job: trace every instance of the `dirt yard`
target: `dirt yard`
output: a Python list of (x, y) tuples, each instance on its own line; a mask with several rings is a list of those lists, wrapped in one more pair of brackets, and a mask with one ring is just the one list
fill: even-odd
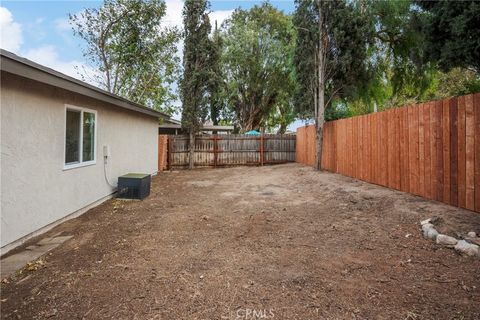
[(53, 251), (40, 262), (36, 271), (26, 270), (2, 283), (1, 317), (7, 319), (324, 319), (480, 319), (480, 259), (459, 256), (454, 250), (441, 247), (421, 237), (419, 221), (438, 215), (440, 231), (453, 235), (457, 232), (480, 231), (480, 214), (456, 208), (330, 173), (319, 173), (310, 168), (294, 164), (263, 167), (244, 167), (163, 173), (155, 177), (151, 196), (142, 202), (110, 200), (77, 219), (69, 221), (51, 231), (48, 235), (61, 233), (75, 237)]

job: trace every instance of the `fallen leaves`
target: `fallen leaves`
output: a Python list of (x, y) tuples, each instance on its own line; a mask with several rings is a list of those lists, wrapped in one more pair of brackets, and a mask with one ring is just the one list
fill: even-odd
[(27, 263), (27, 264), (24, 269), (24, 270), (32, 272), (32, 271), (36, 271), (41, 268), (45, 266), (46, 264), (47, 263), (43, 260), (39, 259), (39, 260), (34, 261)]

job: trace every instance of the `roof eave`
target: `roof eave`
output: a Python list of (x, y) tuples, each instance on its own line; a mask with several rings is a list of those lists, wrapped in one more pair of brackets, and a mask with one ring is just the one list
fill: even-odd
[(103, 90), (79, 80), (21, 57), (2, 49), (0, 51), (0, 70), (42, 83), (57, 87), (115, 105), (122, 108), (159, 118), (164, 118), (169, 119), (168, 115), (143, 106)]

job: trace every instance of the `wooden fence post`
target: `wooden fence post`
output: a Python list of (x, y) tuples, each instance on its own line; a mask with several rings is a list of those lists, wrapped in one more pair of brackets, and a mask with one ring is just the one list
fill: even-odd
[(172, 150), (173, 146), (172, 145), (172, 140), (173, 140), (172, 136), (168, 135), (167, 140), (167, 147), (168, 151), (167, 162), (167, 166), (168, 170), (171, 170), (172, 168), (172, 154), (173, 156)]
[(218, 167), (217, 166), (217, 151), (218, 147), (217, 142), (217, 134), (214, 134), (213, 138), (214, 140), (214, 144), (213, 148), (214, 154), (214, 168)]
[(264, 164), (264, 137), (263, 132), (260, 137), (260, 163), (262, 167)]

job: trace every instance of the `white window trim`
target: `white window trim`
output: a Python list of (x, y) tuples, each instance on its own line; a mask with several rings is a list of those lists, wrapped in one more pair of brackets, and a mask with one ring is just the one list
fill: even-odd
[[(63, 170), (67, 170), (82, 167), (88, 166), (96, 164), (97, 154), (97, 132), (98, 120), (97, 111), (92, 109), (66, 104), (65, 103), (64, 125), (63, 156)], [(79, 162), (69, 164), (65, 163), (66, 149), (66, 129), (67, 111), (69, 110), (80, 111), (80, 124)], [(93, 160), (89, 161), (83, 162), (83, 118), (84, 112), (92, 113), (95, 117), (94, 132), (94, 149)]]

